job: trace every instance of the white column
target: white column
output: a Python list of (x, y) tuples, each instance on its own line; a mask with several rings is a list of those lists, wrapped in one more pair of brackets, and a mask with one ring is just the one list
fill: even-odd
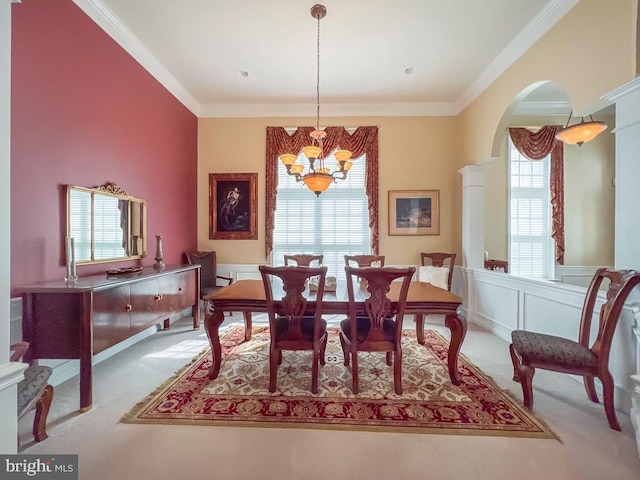
[(480, 269), (484, 268), (484, 227), (485, 183), (484, 167), (480, 165), (468, 165), (458, 171), (463, 176), (462, 189), (462, 245), (463, 267), (471, 269)]
[(10, 454), (17, 452), (17, 404), (16, 385), (23, 377), (24, 364), (9, 363), (10, 290), (10, 131), (11, 25), (11, 11), (13, 0), (0, 0), (0, 385), (0, 453)]
[[(616, 104), (615, 150), (615, 253), (614, 264), (616, 269), (633, 269), (640, 270), (640, 224), (637, 211), (640, 200), (640, 163), (638, 155), (640, 151), (640, 77), (602, 97)], [(631, 377), (632, 399), (631, 417), (635, 433), (638, 450), (640, 454), (640, 321), (638, 308), (634, 308), (635, 323), (632, 337), (634, 354), (635, 374)], [(637, 290), (630, 295), (630, 301), (638, 301), (640, 294)]]

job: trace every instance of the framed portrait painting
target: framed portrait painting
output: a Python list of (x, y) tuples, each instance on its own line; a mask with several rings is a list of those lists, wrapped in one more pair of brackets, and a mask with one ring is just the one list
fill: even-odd
[(389, 235), (439, 235), (439, 214), (439, 190), (415, 190), (397, 191), (388, 191), (389, 197)]
[(257, 239), (257, 183), (258, 173), (237, 173), (227, 174), (211, 173), (209, 177), (210, 239)]

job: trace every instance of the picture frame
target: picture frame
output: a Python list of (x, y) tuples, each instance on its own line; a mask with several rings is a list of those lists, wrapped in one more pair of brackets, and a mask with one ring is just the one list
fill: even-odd
[(389, 235), (440, 235), (440, 217), (439, 190), (388, 190), (389, 220)]
[(237, 240), (258, 238), (257, 227), (257, 189), (258, 173), (210, 173), (209, 178), (209, 220), (210, 226), (209, 239), (226, 239)]

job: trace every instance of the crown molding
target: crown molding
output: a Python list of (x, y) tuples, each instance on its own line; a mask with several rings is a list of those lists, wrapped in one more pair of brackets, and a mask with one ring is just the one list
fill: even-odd
[(179, 101), (194, 114), (198, 116), (199, 104), (187, 90), (169, 71), (144, 45), (101, 0), (73, 0), (75, 4), (109, 35)]
[[(321, 116), (326, 117), (364, 117), (387, 116), (455, 116), (457, 113), (452, 103), (434, 103), (409, 102), (405, 103), (376, 103), (358, 104), (354, 103), (334, 104), (322, 104)], [(316, 104), (215, 104), (201, 105), (199, 112), (200, 118), (236, 118), (259, 117), (303, 117), (314, 118), (316, 114)]]
[(456, 102), (456, 109), (459, 114), (501, 75), (565, 15), (581, 0), (551, 0), (544, 8), (489, 65), (460, 97)]
[[(423, 102), (399, 103), (345, 104), (323, 104), (323, 115), (328, 116), (456, 116), (463, 110), (538, 40), (580, 0), (550, 0), (545, 7), (488, 66), (456, 102), (428, 103)], [(314, 117), (307, 112), (315, 112), (315, 105), (305, 104), (200, 104), (189, 92), (101, 0), (72, 0), (81, 9), (187, 108), (198, 117), (224, 118), (271, 117)]]
[(542, 115), (547, 116), (568, 116), (571, 112), (571, 104), (567, 101), (528, 102), (525, 101), (519, 104), (513, 114), (515, 116), (538, 116)]

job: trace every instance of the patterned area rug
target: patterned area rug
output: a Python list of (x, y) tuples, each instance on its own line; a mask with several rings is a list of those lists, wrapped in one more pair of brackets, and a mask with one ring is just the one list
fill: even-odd
[(399, 396), (394, 393), (392, 367), (386, 365), (384, 353), (359, 353), (360, 393), (355, 397), (351, 391), (351, 370), (344, 365), (337, 329), (330, 329), (326, 355), (326, 365), (320, 368), (318, 395), (310, 393), (311, 352), (283, 352), (283, 362), (279, 367), (276, 393), (268, 393), (268, 358), (269, 336), (267, 327), (254, 327), (251, 341), (245, 343), (243, 326), (231, 326), (221, 338), (223, 357), (219, 377), (209, 382), (207, 375), (211, 361), (210, 350), (206, 349), (184, 368), (131, 410), (121, 421), (127, 423), (147, 423), (338, 429), (451, 434), (511, 436), (542, 438), (557, 438), (551, 430), (462, 355), (458, 359), (463, 381), (462, 386), (454, 386), (449, 379), (446, 363), (448, 342), (435, 331), (425, 331), (425, 345), (418, 344), (413, 330), (405, 331), (403, 339), (403, 394)]

